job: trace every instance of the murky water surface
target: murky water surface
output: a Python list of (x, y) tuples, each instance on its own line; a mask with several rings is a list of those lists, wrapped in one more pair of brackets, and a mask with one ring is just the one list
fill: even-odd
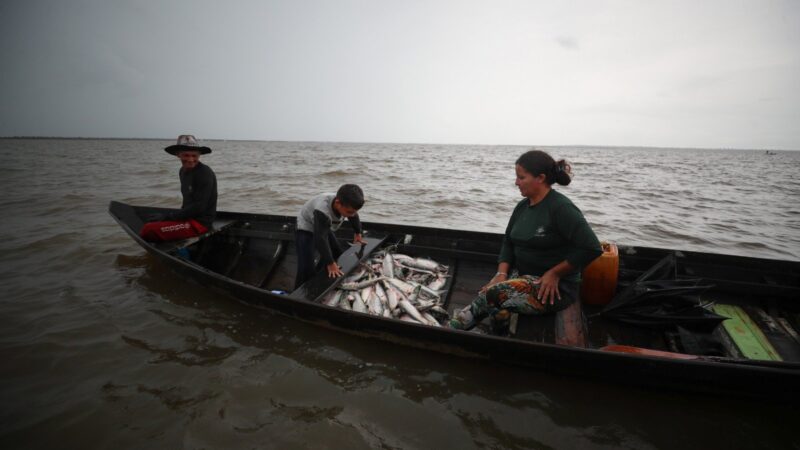
[[(347, 336), (244, 306), (182, 281), (133, 243), (106, 212), (110, 199), (145, 205), (179, 206), (177, 161), (160, 150), (171, 142), (132, 140), (0, 140), (0, 278), (4, 290), (0, 300), (0, 448), (609, 448), (798, 448), (796, 407), (641, 390), (565, 378), (445, 356)], [(560, 189), (580, 207), (600, 238), (623, 243), (800, 261), (800, 152), (730, 151), (553, 147), (545, 149), (574, 163), (575, 182)], [(367, 194), (363, 220), (501, 232), (518, 197), (512, 164), (525, 147), (255, 142), (209, 142), (215, 152), (202, 158), (218, 174), (221, 210), (293, 215), (309, 197), (347, 182), (360, 184)]]

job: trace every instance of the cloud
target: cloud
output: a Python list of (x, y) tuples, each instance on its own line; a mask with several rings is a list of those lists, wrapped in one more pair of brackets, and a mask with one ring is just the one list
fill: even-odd
[(558, 45), (568, 50), (579, 50), (579, 44), (577, 39), (573, 37), (567, 36), (561, 36), (554, 38)]
[[(475, 143), (571, 143), (691, 146), (776, 146), (800, 149), (796, 123), (800, 112), (798, 32), (799, 7), (767, 2), (759, 9), (718, 0), (689, 5), (665, 1), (621, 4), (615, 1), (590, 1), (570, 5), (540, 1), (505, 3), (506, 7), (480, 2), (456, 9), (444, 2), (412, 3), (389, 7), (379, 1), (366, 9), (361, 1), (272, 2), (241, 0), (234, 9), (209, 0), (118, 2), (79, 0), (75, 2), (6, 0), (0, 4), (0, 134), (172, 137), (176, 129), (189, 129), (206, 138), (305, 140)], [(764, 123), (762, 134), (755, 135), (747, 124)], [(174, 24), (188, 21), (202, 25), (190, 30)]]

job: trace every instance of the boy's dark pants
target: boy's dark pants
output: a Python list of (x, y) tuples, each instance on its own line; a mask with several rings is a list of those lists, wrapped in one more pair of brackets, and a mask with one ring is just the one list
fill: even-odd
[[(314, 261), (316, 250), (314, 243), (314, 233), (302, 230), (297, 230), (295, 234), (295, 238), (297, 258), (297, 271), (294, 289), (296, 289), (306, 281), (311, 278), (320, 270), (324, 268), (321, 262), (315, 266)], [(332, 255), (335, 261), (342, 254), (342, 250), (333, 232), (329, 230), (327, 234), (328, 243), (331, 249)]]

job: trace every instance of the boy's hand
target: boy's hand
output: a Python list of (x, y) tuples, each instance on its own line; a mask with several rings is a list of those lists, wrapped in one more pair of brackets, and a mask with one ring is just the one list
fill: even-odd
[(364, 244), (366, 244), (366, 241), (363, 239), (361, 234), (355, 234), (354, 236), (353, 243)]
[(343, 276), (343, 271), (342, 273), (340, 266), (335, 262), (332, 263), (326, 266), (329, 278), (333, 278)]

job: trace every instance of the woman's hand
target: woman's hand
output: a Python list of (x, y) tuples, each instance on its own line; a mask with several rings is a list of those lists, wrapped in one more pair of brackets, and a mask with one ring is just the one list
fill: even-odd
[(339, 276), (343, 276), (343, 271), (342, 273), (340, 266), (335, 262), (332, 263), (326, 266), (327, 271), (328, 275), (330, 278), (334, 278)]
[(505, 281), (508, 279), (508, 275), (506, 273), (498, 272), (494, 276), (489, 282), (480, 289), (479, 293), (483, 293), (487, 291), (490, 287), (494, 285)]
[(542, 275), (537, 297), (541, 302), (543, 304), (548, 304), (553, 305), (555, 301), (561, 299), (558, 287), (560, 278), (553, 270), (549, 270)]

